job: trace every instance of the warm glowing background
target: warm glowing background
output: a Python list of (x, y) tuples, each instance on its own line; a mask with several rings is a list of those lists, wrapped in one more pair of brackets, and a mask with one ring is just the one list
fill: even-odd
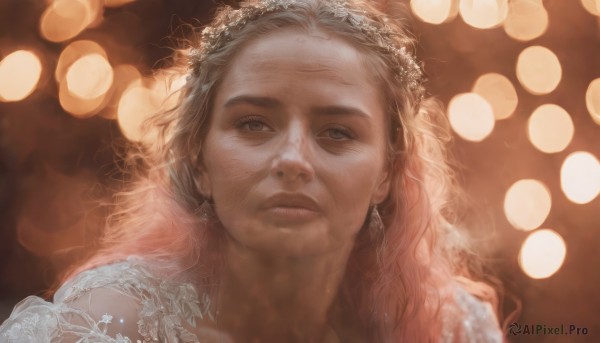
[[(490, 264), (505, 284), (506, 292), (520, 298), (523, 308), (519, 323), (553, 325), (574, 324), (590, 329), (587, 337), (517, 336), (508, 338), (515, 342), (585, 342), (600, 341), (600, 163), (600, 0), (395, 0), (408, 8), (417, 38), (422, 42), (418, 51), (429, 77), (429, 91), (445, 104), (449, 121), (456, 137), (453, 150), (460, 164), (459, 177), (474, 202), (472, 212), (482, 249), (489, 254)], [(0, 321), (21, 297), (47, 289), (55, 274), (94, 240), (105, 214), (104, 209), (93, 206), (91, 199), (110, 198), (110, 188), (118, 187), (121, 175), (116, 171), (115, 154), (108, 145), (126, 140), (140, 141), (139, 125), (145, 115), (157, 110), (168, 93), (182, 84), (182, 78), (172, 78), (169, 59), (174, 39), (186, 36), (182, 23), (205, 23), (214, 6), (212, 1), (184, 0), (0, 0), (0, 235)], [(516, 305), (506, 300), (503, 311), (511, 312)]]

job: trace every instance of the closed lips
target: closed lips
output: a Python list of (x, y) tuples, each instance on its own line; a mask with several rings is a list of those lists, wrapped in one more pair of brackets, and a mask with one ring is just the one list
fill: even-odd
[(309, 210), (315, 211), (320, 211), (318, 204), (311, 198), (305, 195), (297, 193), (293, 194), (287, 193), (280, 193), (275, 195), (268, 198), (263, 204), (262, 208), (266, 209), (271, 208), (278, 207), (299, 208), (303, 208)]

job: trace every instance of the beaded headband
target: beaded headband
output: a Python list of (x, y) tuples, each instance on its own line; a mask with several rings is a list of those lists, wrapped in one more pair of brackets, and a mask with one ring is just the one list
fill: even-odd
[[(407, 50), (405, 46), (401, 46), (393, 37), (398, 34), (383, 22), (368, 17), (366, 11), (353, 9), (348, 6), (349, 0), (327, 0), (327, 4), (333, 16), (350, 25), (376, 42), (382, 53), (386, 54), (391, 57), (394, 62), (393, 70), (396, 78), (407, 85), (410, 90), (418, 90), (423, 81), (423, 74), (415, 59)], [(256, 2), (238, 9), (228, 11), (216, 19), (213, 25), (204, 28), (201, 35), (202, 43), (200, 48), (191, 50), (190, 66), (195, 74), (199, 73), (202, 64), (206, 57), (222, 48), (226, 43), (232, 40), (232, 33), (240, 31), (248, 23), (268, 14), (285, 11), (301, 3), (303, 0), (259, 0)]]

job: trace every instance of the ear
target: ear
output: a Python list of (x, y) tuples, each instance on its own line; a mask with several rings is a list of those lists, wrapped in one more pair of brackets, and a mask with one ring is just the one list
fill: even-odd
[(385, 168), (381, 173), (381, 175), (375, 186), (374, 191), (371, 198), (371, 204), (379, 204), (384, 201), (387, 197), (390, 191), (391, 185), (391, 174), (389, 168)]
[(204, 198), (209, 199), (212, 197), (212, 189), (210, 179), (207, 171), (203, 163), (199, 163), (194, 169), (194, 180), (198, 191), (202, 194)]

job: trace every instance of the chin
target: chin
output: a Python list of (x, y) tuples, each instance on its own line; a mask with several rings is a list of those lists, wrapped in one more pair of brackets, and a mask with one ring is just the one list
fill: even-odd
[(331, 244), (335, 242), (325, 230), (319, 228), (313, 227), (309, 229), (292, 227), (270, 227), (259, 234), (251, 235), (234, 235), (230, 233), (231, 238), (238, 244), (256, 253), (262, 254), (275, 257), (306, 257), (325, 254), (341, 249), (344, 244)]

